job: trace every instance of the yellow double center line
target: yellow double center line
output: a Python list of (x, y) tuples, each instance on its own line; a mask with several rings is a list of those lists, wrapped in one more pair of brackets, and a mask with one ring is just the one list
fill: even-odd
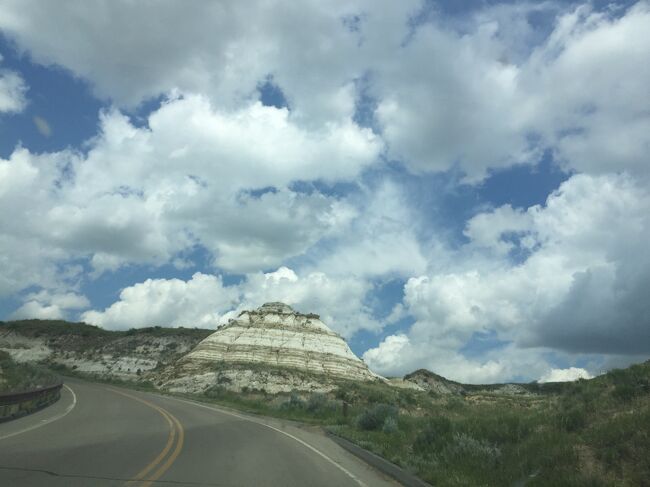
[(116, 389), (109, 388), (111, 391), (142, 403), (158, 412), (166, 421), (169, 427), (169, 432), (167, 441), (165, 446), (155, 458), (129, 481), (125, 485), (130, 486), (149, 487), (168, 470), (179, 455), (183, 447), (184, 441), (184, 430), (177, 418), (168, 411), (148, 401), (138, 397)]

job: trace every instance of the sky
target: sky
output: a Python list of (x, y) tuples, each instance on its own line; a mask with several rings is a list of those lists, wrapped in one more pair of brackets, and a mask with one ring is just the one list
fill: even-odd
[(62, 3), (31, 0), (0, 0), (0, 319), (68, 319), (116, 330), (156, 325), (216, 328), (243, 310), (280, 300), (300, 311), (318, 313), (375, 372), (394, 377), (423, 367), (454, 380), (473, 383), (576, 379), (648, 359), (650, 347), (650, 2), (564, 1), (281, 1), (215, 2), (73, 0)]

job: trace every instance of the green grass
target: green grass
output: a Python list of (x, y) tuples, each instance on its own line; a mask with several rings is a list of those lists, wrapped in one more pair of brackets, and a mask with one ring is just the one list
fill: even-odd
[(413, 409), (400, 409), (397, 432), (387, 433), (384, 429), (367, 430), (351, 422), (334, 427), (333, 431), (389, 459), (435, 485), (447, 486), (476, 485), (508, 485), (526, 479), (526, 485), (571, 486), (650, 485), (650, 361), (624, 370), (616, 370), (593, 380), (582, 380), (575, 383), (539, 385), (539, 396), (517, 397), (500, 397), (482, 393), (470, 394), (463, 398), (433, 399), (428, 407)]
[(176, 348), (176, 341), (184, 341), (194, 345), (211, 334), (213, 330), (194, 328), (174, 328), (152, 327), (133, 329), (122, 331), (111, 331), (83, 323), (74, 323), (58, 320), (43, 320), (34, 319), (6, 322), (0, 322), (0, 336), (7, 332), (14, 332), (24, 337), (42, 339), (51, 347), (65, 353), (87, 354), (91, 355), (106, 352), (117, 352), (134, 351), (138, 346), (150, 344), (160, 338), (168, 338), (172, 341), (162, 355), (175, 358), (177, 354)]
[[(306, 407), (311, 395), (275, 396), (259, 393), (237, 394), (218, 387), (208, 391), (202, 399), (255, 413), (322, 424), (330, 430), (390, 460), (435, 485), (444, 486), (504, 486), (516, 484), (532, 486), (625, 486), (650, 485), (650, 361), (621, 371), (616, 370), (595, 379), (561, 384), (531, 384), (526, 386), (537, 394), (509, 396), (490, 392), (495, 388), (470, 388), (465, 396), (432, 396), (426, 393), (393, 388), (380, 384), (344, 382), (325, 400), (329, 408), (312, 410)], [(343, 401), (348, 403), (347, 416), (343, 415)]]
[(214, 332), (214, 330), (195, 328), (169, 328), (156, 326), (119, 331), (108, 330), (84, 323), (75, 323), (59, 320), (47, 320), (31, 319), (5, 322), (0, 321), (0, 331), (12, 331), (17, 332), (27, 337), (45, 337), (53, 339), (69, 337), (80, 340), (94, 339), (107, 341), (122, 337), (144, 335), (156, 337), (181, 337), (185, 336), (202, 339)]
[[(185, 397), (257, 414), (317, 424), (378, 454), (437, 486), (650, 486), (650, 361), (624, 370), (616, 370), (594, 379), (560, 384), (531, 384), (526, 387), (536, 394), (510, 396), (491, 393), (492, 389), (471, 388), (464, 396), (436, 396), (428, 393), (394, 388), (378, 383), (340, 382), (337, 390), (329, 394), (292, 393), (272, 395), (260, 390), (236, 393), (217, 385), (201, 395), (181, 395)], [(116, 384), (148, 390), (154, 387), (149, 383), (110, 381)]]
[(7, 352), (0, 351), (0, 393), (18, 392), (31, 390), (55, 384), (60, 380), (57, 375), (48, 370), (29, 364), (16, 363)]

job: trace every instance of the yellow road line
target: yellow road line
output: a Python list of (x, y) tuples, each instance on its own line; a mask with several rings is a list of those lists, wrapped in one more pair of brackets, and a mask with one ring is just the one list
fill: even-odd
[(167, 442), (164, 448), (155, 459), (151, 462), (142, 470), (136, 474), (133, 478), (134, 480), (138, 480), (142, 479), (152, 470), (159, 464), (160, 464), (171, 449), (175, 439), (176, 435), (176, 429), (174, 424), (168, 414), (167, 414), (161, 410), (157, 410), (165, 419), (168, 423), (169, 427), (169, 433)]
[(184, 430), (181, 424), (175, 416), (171, 416), (173, 420), (176, 424), (178, 431), (178, 439), (175, 450), (169, 457), (165, 463), (153, 474), (147, 478), (145, 483), (143, 483), (141, 487), (148, 487), (155, 481), (159, 478), (166, 472), (176, 459), (180, 453), (183, 447), (184, 441)]
[(238, 414), (228, 410), (212, 406), (205, 405), (198, 402), (172, 397), (168, 397), (170, 399), (213, 411), (231, 416), (266, 427), (290, 438), (301, 444), (333, 465), (340, 470), (359, 485), (361, 487), (369, 487), (363, 481), (339, 463), (305, 441), (283, 430), (266, 423), (261, 420)]
[[(142, 403), (158, 412), (167, 422), (170, 430), (166, 444), (162, 451), (152, 461), (133, 477), (134, 478), (125, 484), (128, 486), (139, 484), (143, 487), (148, 487), (168, 470), (181, 452), (184, 442), (184, 430), (177, 418), (168, 411), (148, 401), (138, 397), (113, 388), (107, 388), (111, 391)], [(174, 444), (174, 440), (176, 440), (176, 445), (174, 450), (164, 463), (160, 465), (171, 449)], [(158, 467), (158, 468), (153, 474), (149, 475), (149, 473)]]

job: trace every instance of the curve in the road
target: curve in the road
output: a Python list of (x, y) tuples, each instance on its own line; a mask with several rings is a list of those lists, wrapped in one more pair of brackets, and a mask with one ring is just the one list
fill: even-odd
[(215, 411), (220, 413), (225, 414), (269, 428), (294, 440), (315, 453), (333, 465), (354, 481), (361, 487), (368, 487), (365, 483), (355, 475), (347, 469), (319, 450), (301, 439), (287, 432), (273, 426), (260, 421), (256, 421), (252, 418), (248, 417), (222, 409), (218, 409), (207, 405), (191, 401), (175, 398), (173, 398), (174, 400), (195, 406)]
[(77, 403), (77, 397), (74, 392), (68, 385), (64, 384), (63, 387), (67, 389), (72, 395), (72, 402), (62, 413), (22, 429), (4, 435), (0, 435), (0, 440), (6, 439), (11, 437), (16, 436), (41, 427), (63, 418), (71, 412), (75, 407)]
[(228, 487), (239, 486), (273, 487), (392, 486), (396, 484), (342, 449), (316, 429), (299, 427), (289, 422), (259, 417), (179, 398), (70, 379), (60, 402), (40, 412), (0, 426), (0, 484), (15, 487), (92, 487), (210, 486)]
[[(184, 430), (181, 424), (175, 416), (163, 408), (141, 398), (113, 388), (108, 388), (108, 390), (144, 404), (158, 412), (167, 422), (169, 427), (169, 433), (167, 442), (159, 454), (146, 466), (134, 476), (133, 480), (129, 481), (126, 485), (131, 487), (138, 485), (141, 487), (147, 487), (151, 486), (153, 482), (159, 479), (171, 466), (179, 455), (182, 450), (184, 441)], [(175, 446), (173, 452), (167, 457), (173, 446), (175, 441)], [(150, 476), (149, 473), (155, 469), (156, 469)]]

